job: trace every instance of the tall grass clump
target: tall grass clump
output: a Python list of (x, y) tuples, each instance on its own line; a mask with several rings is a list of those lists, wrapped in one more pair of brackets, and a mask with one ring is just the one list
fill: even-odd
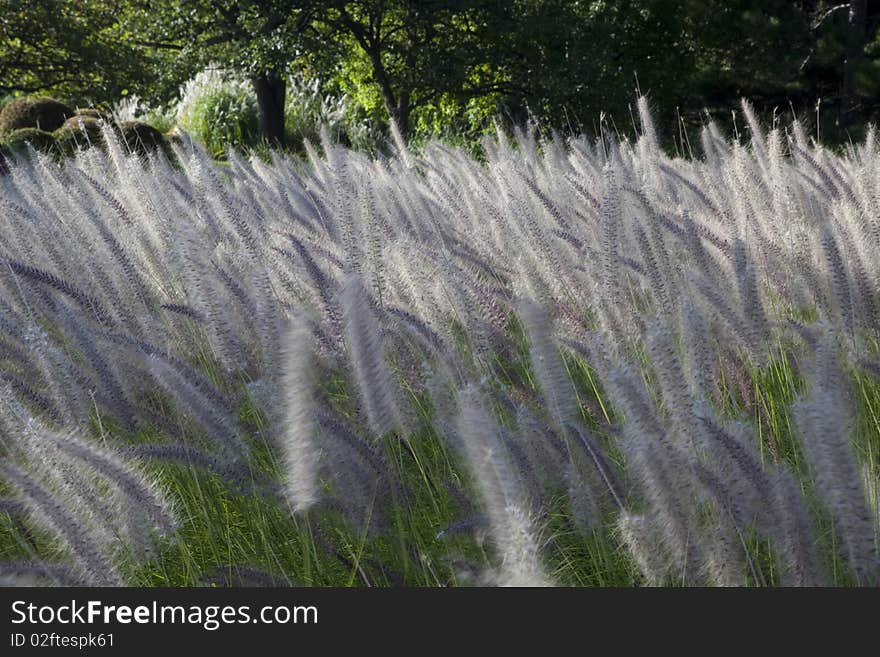
[[(111, 131), (105, 131), (106, 149), (81, 151), (62, 163), (36, 152), (8, 164), (0, 186), (0, 569), (10, 581), (73, 584), (551, 585), (877, 585), (880, 471), (880, 184), (880, 151), (873, 136), (836, 153), (808, 140), (799, 124), (765, 130), (746, 103), (747, 139), (729, 139), (712, 123), (701, 132), (701, 158), (672, 158), (660, 148), (647, 102), (637, 105), (643, 133), (637, 141), (539, 135), (529, 128), (484, 140), (482, 157), (436, 141), (414, 152), (398, 134), (390, 157), (351, 150), (330, 127), (303, 141), (304, 158), (272, 152), (256, 158), (231, 149), (223, 167), (196, 140), (181, 138), (170, 161), (162, 152), (130, 153)], [(251, 121), (243, 82), (231, 83), (215, 71), (198, 82), (233, 94), (216, 103)], [(201, 113), (195, 82), (181, 112)]]

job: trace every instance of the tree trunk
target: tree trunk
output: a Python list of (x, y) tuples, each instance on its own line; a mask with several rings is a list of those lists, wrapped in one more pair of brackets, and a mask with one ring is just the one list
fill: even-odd
[(409, 123), (411, 110), (410, 103), (410, 96), (409, 92), (401, 92), (396, 106), (393, 112), (393, 117), (396, 122), (401, 133), (405, 138), (409, 138)]
[(841, 102), (844, 125), (848, 125), (856, 118), (859, 101), (856, 86), (856, 74), (858, 66), (863, 57), (866, 38), (867, 8), (867, 0), (850, 0), (846, 41), (846, 57), (844, 66), (843, 85)]
[(272, 146), (284, 146), (284, 111), (286, 83), (283, 77), (274, 72), (253, 79), (253, 84), (257, 99), (259, 128), (262, 139)]
[(410, 103), (410, 92), (401, 90), (400, 96), (396, 97), (381, 58), (381, 52), (377, 49), (367, 49), (371, 62), (373, 71), (373, 78), (379, 88), (388, 117), (395, 122), (401, 134), (407, 139), (408, 135), (411, 108)]

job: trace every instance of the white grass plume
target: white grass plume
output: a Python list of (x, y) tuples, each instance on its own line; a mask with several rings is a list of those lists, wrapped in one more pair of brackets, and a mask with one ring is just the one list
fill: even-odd
[(850, 437), (851, 426), (846, 412), (848, 405), (838, 353), (840, 347), (834, 335), (827, 331), (819, 340), (810, 390), (795, 404), (795, 417), (815, 479), (817, 490), (833, 519), (835, 531), (839, 538), (841, 550), (858, 581), (863, 584), (876, 584), (880, 571), (874, 533), (861, 476)]
[(489, 518), (493, 541), (500, 557), (498, 583), (507, 586), (547, 586), (550, 581), (544, 571), (540, 555), (538, 533), (517, 476), (511, 468), (499, 438), (497, 426), (487, 412), (475, 386), (470, 386), (459, 393), (459, 413), (457, 427), (460, 442), (472, 470)]
[(535, 302), (523, 298), (517, 305), (520, 317), (528, 338), (531, 364), (551, 416), (560, 431), (566, 431), (566, 427), (577, 419), (580, 414), (576, 395), (561, 355), (553, 338), (552, 324), (545, 310)]
[(392, 375), (385, 362), (384, 348), (378, 320), (361, 277), (357, 274), (349, 274), (344, 281), (340, 296), (346, 339), (358, 392), (371, 430), (377, 438), (401, 427), (400, 414), (397, 406)]
[(311, 330), (303, 317), (294, 312), (284, 337), (283, 359), (284, 363), (282, 379), (284, 405), (284, 421), (283, 434), (280, 438), (284, 471), (284, 493), (295, 511), (304, 511), (312, 507), (320, 498), (319, 476), (320, 446), (316, 441), (317, 431), (314, 415), (316, 405), (315, 392), (315, 373), (314, 338)]

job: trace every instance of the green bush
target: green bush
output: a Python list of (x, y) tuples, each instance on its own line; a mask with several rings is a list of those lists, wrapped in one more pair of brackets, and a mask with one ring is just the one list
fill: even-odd
[(209, 68), (195, 76), (181, 89), (181, 99), (177, 105), (176, 122), (178, 126), (203, 143), (214, 156), (222, 155), (229, 146), (239, 147), (256, 144), (259, 140), (258, 112), (255, 95), (249, 82), (218, 69)]
[(79, 149), (95, 146), (103, 148), (105, 144), (104, 135), (104, 126), (110, 125), (123, 147), (130, 152), (144, 154), (156, 148), (167, 150), (167, 141), (161, 132), (146, 122), (136, 120), (119, 122), (111, 120), (107, 122), (94, 118), (94, 114), (74, 116), (68, 119), (62, 127), (54, 133), (56, 149), (58, 153), (68, 156), (72, 155)]
[(52, 132), (61, 127), (68, 118), (74, 115), (74, 111), (67, 106), (53, 99), (45, 97), (38, 97), (34, 98), (19, 98), (7, 104), (0, 112), (0, 136), (10, 134), (20, 129), (31, 128), (38, 129), (45, 132)]
[(103, 145), (103, 123), (101, 119), (96, 118), (91, 114), (79, 114), (68, 119), (60, 129), (55, 132), (55, 136), (59, 151), (65, 154), (72, 154), (75, 150), (96, 145)]
[(9, 133), (4, 139), (2, 143), (2, 147), (7, 154), (16, 155), (27, 154), (27, 145), (29, 144), (35, 149), (42, 152), (50, 152), (56, 147), (56, 140), (52, 133), (34, 128), (22, 128)]
[[(76, 117), (89, 118), (101, 121), (112, 122), (113, 120), (113, 114), (96, 108), (76, 109)], [(70, 122), (71, 118), (67, 120)]]
[(105, 117), (120, 124), (130, 121), (138, 121), (150, 124), (160, 132), (165, 133), (173, 129), (175, 121), (175, 110), (159, 106), (154, 106), (144, 101), (138, 95), (130, 95), (115, 104), (112, 112)]
[(165, 140), (161, 132), (146, 122), (140, 121), (126, 121), (119, 124), (119, 132), (124, 145), (132, 152), (145, 153), (156, 148), (164, 147)]

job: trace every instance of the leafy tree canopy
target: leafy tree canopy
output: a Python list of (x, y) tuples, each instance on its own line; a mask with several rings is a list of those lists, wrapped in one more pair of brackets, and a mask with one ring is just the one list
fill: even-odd
[(451, 129), (460, 133), (480, 131), (498, 114), (519, 122), (531, 116), (547, 127), (594, 130), (604, 115), (613, 129), (628, 130), (631, 102), (638, 88), (647, 94), (658, 113), (658, 125), (694, 124), (704, 119), (704, 111), (722, 118), (745, 95), (768, 114), (790, 110), (812, 114), (821, 98), (821, 119), (842, 139), (848, 131), (880, 117), (880, 0), (634, 0), (627, 3), (593, 0), (0, 0), (0, 93), (54, 93), (70, 104), (86, 99), (108, 102), (130, 91), (159, 104), (173, 98), (181, 84), (208, 63), (217, 63), (253, 80), (265, 138), (278, 141), (286, 75), (294, 71), (322, 80), (327, 89), (350, 95), (360, 111), (383, 121), (393, 118), (409, 134)]
[(124, 28), (125, 9), (119, 3), (109, 0), (0, 0), (0, 95), (50, 92), (76, 102), (100, 101), (123, 96), (136, 87), (146, 85), (152, 77), (152, 66), (145, 53), (137, 48), (133, 35)]

